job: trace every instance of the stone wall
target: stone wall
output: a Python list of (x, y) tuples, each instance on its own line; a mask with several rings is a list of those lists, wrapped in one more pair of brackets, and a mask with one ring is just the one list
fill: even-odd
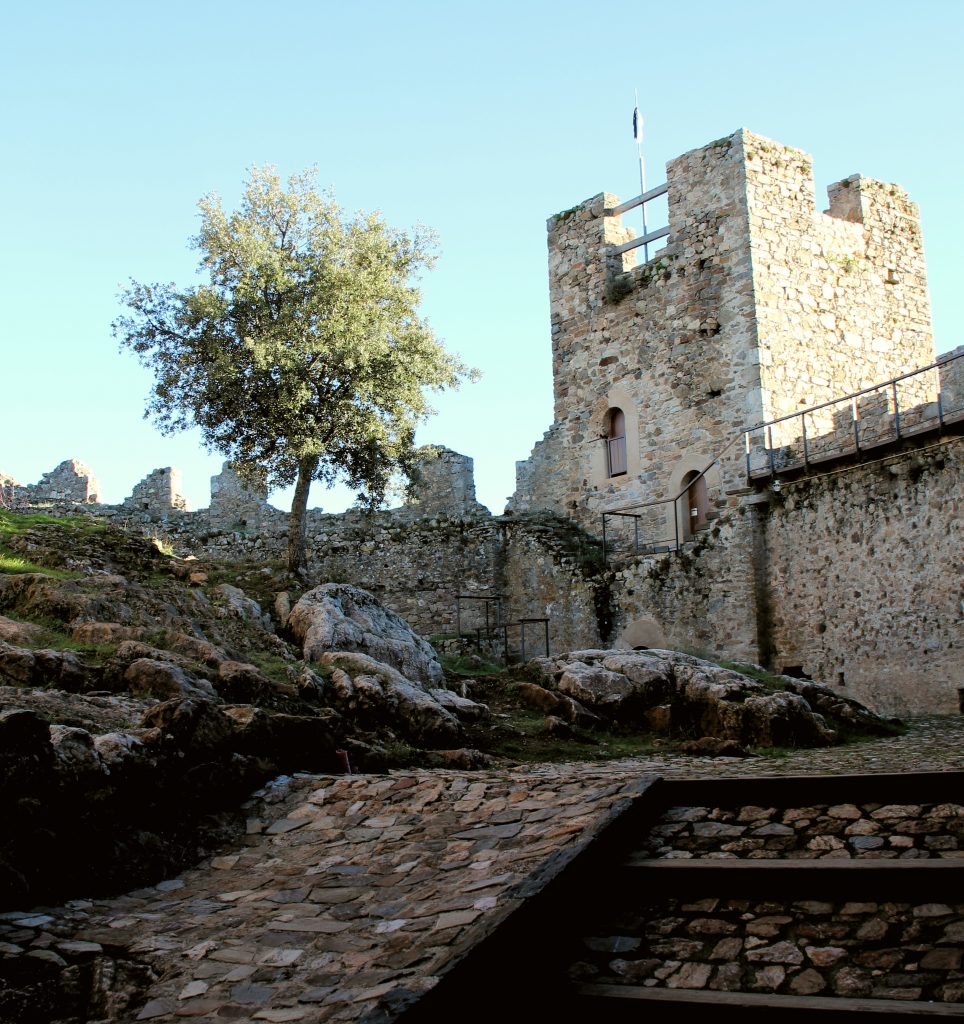
[(813, 678), (828, 683), (882, 713), (899, 714), (931, 712), (954, 713), (959, 710), (958, 687), (964, 686), (962, 547), (962, 442), (955, 439), (928, 449), (830, 475), (787, 483), (763, 520), (768, 605), (770, 660), (780, 670), (796, 665)]
[[(32, 501), (41, 498), (86, 503), (97, 503), (100, 499), (100, 483), (84, 463), (76, 459), (70, 459), (62, 462), (51, 471), (44, 474), (37, 484), (24, 487), (17, 485), (22, 497)], [(8, 478), (8, 483), (15, 484), (12, 478)]]
[(135, 486), (131, 495), (124, 502), (125, 507), (142, 512), (163, 514), (171, 510), (188, 511), (188, 504), (182, 493), (182, 482), (180, 470), (167, 467), (156, 469)]
[(681, 553), (630, 560), (617, 569), (611, 596), (617, 612), (614, 636), (620, 646), (671, 646), (737, 661), (762, 663), (780, 672), (806, 675), (858, 700), (881, 714), (955, 713), (960, 709), (958, 690), (964, 683), (964, 615), (960, 566), (962, 506), (962, 441), (952, 438), (875, 462), (783, 483), (779, 494), (762, 489), (751, 504), (742, 504)]

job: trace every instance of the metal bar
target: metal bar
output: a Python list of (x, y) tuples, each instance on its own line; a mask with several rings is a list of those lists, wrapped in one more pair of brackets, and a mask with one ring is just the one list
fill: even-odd
[(605, 216), (617, 216), (629, 211), (649, 201), (657, 198), (667, 193), (668, 189), (668, 183), (664, 183), (651, 189), (632, 199), (628, 200), (613, 208), (605, 211)]
[(744, 432), (745, 446), (746, 474), (749, 481), (751, 474), (751, 449), (750, 434), (749, 430)]
[(806, 413), (801, 414), (802, 432), (804, 463), (805, 470), (809, 472), (809, 460), (808, 441), (806, 427)]
[(680, 546), (679, 525), (679, 518), (677, 506), (677, 502), (679, 498), (673, 500), (672, 511), (674, 525), (675, 545), (675, 550), (679, 550)]
[(634, 554), (638, 556), (639, 552), (639, 515), (633, 517), (634, 521)]
[(611, 250), (610, 255), (618, 255), (664, 237), (669, 236), (670, 232), (669, 226), (645, 234), (635, 239), (615, 247)]
[(937, 396), (937, 404), (939, 427), (942, 431), (944, 426), (944, 419), (942, 395), (942, 392), (939, 388)]
[[(937, 370), (959, 358), (964, 358), (964, 352), (950, 357), (940, 359), (928, 365), (884, 381), (867, 388), (848, 394), (843, 395), (823, 403), (811, 407), (806, 411), (813, 412), (832, 406), (838, 405), (848, 400), (858, 398), (904, 380), (933, 370)], [(767, 422), (774, 425), (794, 418), (800, 415), (799, 411)], [(766, 426), (766, 421), (754, 425), (751, 429)]]
[(775, 464), (773, 452), (772, 431), (772, 425), (767, 425), (767, 443), (768, 457), (771, 475), (775, 474)]
[(856, 399), (855, 397), (851, 398), (852, 415), (854, 432), (855, 446), (856, 452), (860, 454), (859, 419), (859, 412)]
[(524, 665), (526, 661), (525, 650), (525, 633), (526, 623), (523, 618), (520, 622), (520, 634), (521, 656), (521, 663)]
[(900, 414), (897, 385), (897, 381), (895, 379), (892, 384), (892, 388), (894, 403), (895, 426), (897, 439), (900, 439), (901, 435)]
[(602, 533), (603, 559), (604, 565), (607, 565), (607, 544), (606, 521), (606, 513), (602, 513)]

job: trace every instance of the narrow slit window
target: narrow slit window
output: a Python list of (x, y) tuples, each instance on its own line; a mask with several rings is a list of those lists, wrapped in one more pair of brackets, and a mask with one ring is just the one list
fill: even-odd
[(621, 409), (616, 408), (609, 411), (607, 420), (608, 424), (607, 439), (609, 476), (613, 477), (627, 474), (626, 431), (625, 416)]

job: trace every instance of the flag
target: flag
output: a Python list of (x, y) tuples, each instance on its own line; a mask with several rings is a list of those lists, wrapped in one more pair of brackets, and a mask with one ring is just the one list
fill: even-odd
[(641, 144), (643, 139), (643, 119), (639, 111), (638, 107), (635, 107), (633, 114), (633, 131), (634, 139), (637, 144)]

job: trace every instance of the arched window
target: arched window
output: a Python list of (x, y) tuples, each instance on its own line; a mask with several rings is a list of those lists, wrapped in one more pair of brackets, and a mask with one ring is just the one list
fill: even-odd
[(607, 439), (609, 476), (613, 477), (627, 474), (626, 424), (625, 416), (622, 410), (618, 408), (612, 408), (607, 415)]
[(705, 476), (691, 470), (683, 479), (682, 483), (686, 490), (684, 497), (684, 532), (686, 536), (691, 536), (708, 525), (708, 503), (706, 481)]

